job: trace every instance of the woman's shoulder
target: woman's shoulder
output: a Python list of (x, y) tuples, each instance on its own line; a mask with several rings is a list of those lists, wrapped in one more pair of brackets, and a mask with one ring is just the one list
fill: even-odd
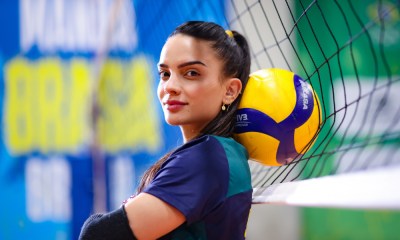
[(176, 150), (170, 156), (163, 164), (162, 168), (174, 167), (176, 169), (176, 165), (180, 169), (191, 169), (187, 171), (194, 171), (197, 173), (203, 170), (208, 173), (206, 174), (226, 172), (232, 176), (240, 176), (239, 179), (243, 180), (243, 176), (246, 180), (250, 175), (250, 171), (248, 161), (249, 156), (247, 150), (233, 139), (211, 135), (207, 135), (189, 142), (183, 145)]
[(225, 196), (228, 197), (251, 190), (251, 176), (248, 161), (248, 152), (244, 147), (231, 138), (227, 138), (211, 135), (207, 135), (185, 144), (178, 148), (163, 164), (158, 174), (160, 175), (174, 175), (174, 179), (177, 179), (176, 175), (183, 176), (185, 183), (189, 179), (194, 179), (198, 182), (217, 185), (220, 184), (222, 189), (224, 189)]
[(224, 147), (225, 151), (229, 151), (231, 153), (235, 152), (240, 155), (242, 155), (246, 158), (244, 159), (247, 160), (249, 159), (249, 155), (247, 149), (242, 145), (229, 136), (229, 138), (216, 136), (212, 135), (208, 135), (217, 139), (223, 147)]
[(172, 161), (174, 162), (179, 161), (183, 161), (185, 162), (190, 161), (190, 164), (205, 165), (209, 167), (219, 162), (214, 159), (220, 159), (224, 158), (226, 154), (225, 151), (224, 146), (218, 139), (218, 138), (212, 135), (207, 135), (191, 141), (184, 144), (178, 148), (173, 152), (165, 163)]
[(227, 197), (246, 192), (252, 189), (251, 182), (251, 176), (250, 169), (248, 163), (249, 156), (248, 152), (245, 147), (234, 140), (235, 139), (213, 136), (218, 139), (223, 146), (226, 154), (226, 158), (228, 162), (229, 168), (229, 185), (228, 190)]

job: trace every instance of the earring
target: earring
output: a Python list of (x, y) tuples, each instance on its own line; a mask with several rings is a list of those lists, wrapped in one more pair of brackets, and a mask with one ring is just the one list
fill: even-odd
[(224, 112), (225, 110), (228, 111), (229, 109), (230, 103), (228, 106), (227, 101), (225, 101), (225, 104), (226, 102), (227, 108), (223, 102), (222, 109)]

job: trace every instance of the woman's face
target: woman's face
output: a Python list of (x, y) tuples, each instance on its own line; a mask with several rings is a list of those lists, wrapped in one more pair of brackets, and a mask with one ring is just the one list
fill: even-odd
[(166, 122), (171, 125), (177, 125), (189, 127), (192, 131), (204, 128), (220, 111), (226, 90), (226, 87), (221, 82), (221, 74), (222, 62), (216, 56), (208, 42), (184, 35), (178, 34), (168, 39), (162, 50), (158, 67), (160, 74), (160, 81), (158, 87), (158, 96), (164, 112)]

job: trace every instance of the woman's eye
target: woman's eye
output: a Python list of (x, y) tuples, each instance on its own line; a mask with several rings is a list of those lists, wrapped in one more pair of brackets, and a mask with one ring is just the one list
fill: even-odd
[(170, 76), (169, 73), (168, 73), (164, 71), (160, 71), (159, 74), (161, 79), (162, 78), (164, 80), (168, 78)]
[(197, 72), (195, 71), (189, 71), (184, 75), (190, 76), (188, 77), (193, 77), (201, 75)]

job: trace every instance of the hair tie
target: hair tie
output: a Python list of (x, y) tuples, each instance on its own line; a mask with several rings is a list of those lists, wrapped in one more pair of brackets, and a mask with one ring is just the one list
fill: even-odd
[(234, 38), (234, 37), (233, 33), (229, 30), (224, 31), (228, 34), (226, 35), (228, 35), (233, 38)]

